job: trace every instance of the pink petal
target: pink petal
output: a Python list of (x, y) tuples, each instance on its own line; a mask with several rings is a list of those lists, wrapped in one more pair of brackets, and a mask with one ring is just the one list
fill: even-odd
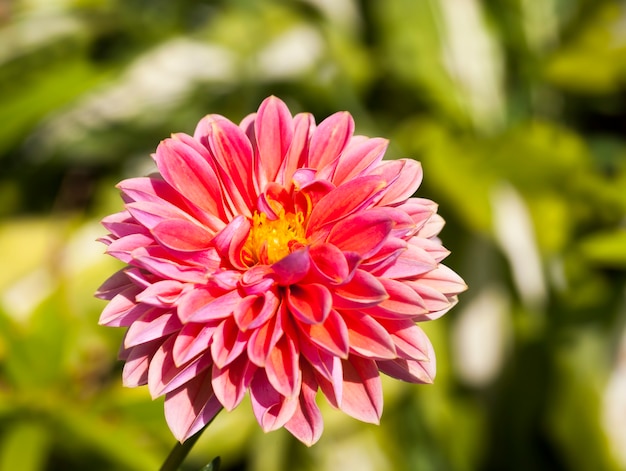
[(338, 222), (331, 230), (327, 240), (330, 243), (336, 246), (343, 251), (357, 253), (363, 258), (367, 258), (375, 253), (382, 245), (392, 229), (392, 221), (384, 210), (370, 210), (353, 214)]
[(177, 366), (173, 359), (172, 348), (175, 340), (175, 336), (171, 336), (163, 343), (155, 353), (151, 360), (148, 375), (148, 384), (149, 390), (153, 398), (155, 398), (172, 391), (187, 383), (212, 366), (212, 360), (210, 355), (201, 355), (194, 360), (181, 366)]
[(157, 339), (164, 337), (179, 330), (182, 326), (177, 316), (172, 312), (164, 312), (160, 310), (149, 310), (141, 317), (133, 322), (130, 326), (125, 337), (124, 346), (128, 348)]
[(147, 229), (139, 224), (136, 220), (134, 220), (128, 211), (124, 210), (124, 211), (110, 215), (102, 219), (101, 223), (111, 234), (114, 238), (118, 238), (138, 233), (142, 233), (148, 235), (149, 233)]
[(140, 224), (151, 230), (159, 223), (165, 220), (172, 219), (192, 219), (188, 214), (170, 203), (164, 202), (140, 201), (126, 204), (126, 208), (133, 218)]
[(314, 245), (309, 248), (309, 252), (312, 263), (312, 268), (316, 276), (325, 282), (338, 284), (346, 280), (354, 267), (350, 267), (344, 253), (332, 244), (324, 243)]
[(321, 413), (315, 401), (318, 387), (317, 383), (313, 374), (305, 369), (302, 385), (302, 391), (299, 397), (298, 406), (293, 415), (285, 424), (285, 428), (306, 445), (310, 446), (317, 442), (321, 436), (323, 429), (323, 422)]
[(283, 336), (269, 353), (269, 355), (266, 360), (265, 369), (268, 380), (274, 389), (287, 398), (298, 394), (301, 381), (301, 372), (299, 366), (299, 355), (292, 340), (285, 336)]
[[(337, 380), (329, 380), (317, 372), (317, 370), (314, 371), (315, 377), (320, 389), (332, 407), (338, 409), (342, 401), (343, 393), (343, 373), (341, 365), (338, 369), (342, 376)], [(342, 364), (339, 358), (340, 365)]]
[(414, 320), (432, 320), (439, 317), (452, 307), (455, 301), (451, 298), (438, 290), (418, 281), (417, 282), (407, 281), (406, 283), (422, 300), (424, 307), (427, 312), (423, 312), (418, 315), (414, 316)]
[(417, 235), (421, 237), (428, 238), (436, 237), (440, 232), (444, 226), (445, 222), (441, 216), (437, 214), (433, 214), (419, 231)]
[(262, 189), (267, 182), (273, 182), (292, 141), (293, 131), (292, 117), (285, 103), (276, 97), (272, 96), (263, 101), (259, 108), (255, 122), (255, 135), (258, 152), (257, 173)]
[(383, 326), (370, 317), (358, 311), (344, 311), (343, 317), (348, 328), (349, 341), (351, 352), (355, 352), (363, 357), (381, 360), (397, 358), (397, 354), (393, 340)]
[(138, 232), (142, 228), (132, 217), (128, 211), (124, 210), (123, 211), (111, 214), (103, 218), (100, 222), (103, 226), (115, 236), (120, 237)]
[(367, 176), (354, 179), (334, 189), (324, 196), (320, 200), (314, 207), (310, 215), (306, 231), (307, 238), (313, 235), (325, 225), (345, 217), (371, 203), (376, 195), (384, 188), (384, 182), (378, 176)]
[(308, 152), (309, 138), (310, 134), (315, 128), (314, 118), (311, 114), (307, 113), (296, 114), (293, 120), (293, 135), (290, 146), (284, 158), (277, 177), (276, 181), (284, 186), (287, 190), (291, 189), (292, 181), (296, 169), (303, 167)]
[(134, 251), (138, 248), (149, 246), (154, 244), (154, 238), (148, 234), (136, 233), (111, 241), (106, 250), (106, 253), (126, 263), (131, 263), (133, 258), (132, 253)]
[(293, 201), (293, 196), (285, 190), (283, 186), (274, 182), (270, 182), (264, 185), (264, 192), (260, 194), (257, 203), (257, 211), (265, 213), (269, 219), (278, 219), (280, 211), (282, 210), (286, 213), (294, 213), (295, 209)]
[[(317, 373), (335, 385), (338, 389), (336, 392), (337, 397), (341, 398), (341, 386), (343, 381), (343, 377), (340, 357), (325, 350), (320, 348), (303, 335), (298, 335), (298, 343), (301, 355)], [(346, 354), (343, 358), (347, 358)]]
[(458, 294), (466, 290), (467, 286), (461, 277), (448, 267), (440, 264), (434, 269), (420, 277), (419, 284), (422, 286), (426, 285), (448, 295), (453, 294)]
[(253, 331), (248, 341), (247, 352), (249, 359), (255, 364), (260, 367), (264, 367), (268, 356), (284, 333), (280, 323), (276, 321), (278, 317), (274, 316), (265, 324)]
[(216, 366), (213, 366), (212, 375), (212, 385), (216, 396), (223, 405), (226, 410), (231, 411), (241, 402), (248, 387), (256, 371), (257, 367), (250, 362), (244, 355), (242, 355), (226, 367), (220, 369)]
[(105, 307), (100, 315), (99, 324), (113, 326), (120, 326), (118, 319), (126, 314), (136, 306), (135, 297), (142, 290), (134, 285), (130, 285), (118, 294), (114, 296), (111, 300)]
[(136, 301), (163, 308), (168, 308), (177, 301), (183, 289), (184, 284), (174, 280), (161, 280), (150, 285), (144, 290), (136, 296)]
[(286, 301), (291, 313), (303, 323), (316, 324), (323, 322), (327, 318), (332, 306), (332, 297), (327, 288), (319, 284), (298, 284), (287, 287), (286, 294)]
[(276, 281), (279, 285), (284, 286), (290, 285), (300, 281), (307, 275), (310, 265), (310, 259), (308, 249), (304, 248), (293, 252), (272, 265), (271, 268), (275, 275)]
[[(223, 319), (229, 317), (233, 312), (235, 308), (241, 300), (239, 293), (235, 290), (219, 296), (211, 300), (206, 304), (197, 308), (188, 318), (187, 310), (189, 307), (185, 304), (185, 313), (180, 316), (186, 319), (187, 322), (207, 322), (219, 319)], [(201, 297), (202, 290), (195, 290), (198, 294), (199, 297)], [(182, 302), (179, 308), (179, 314), (183, 307)], [(191, 297), (186, 297), (185, 301)]]
[(360, 136), (355, 136), (350, 142), (339, 160), (333, 176), (332, 181), (337, 186), (352, 178), (367, 173), (367, 170), (381, 161), (388, 145), (388, 140), (380, 138), (368, 138)]
[(157, 279), (153, 275), (146, 271), (132, 266), (126, 269), (125, 272), (129, 279), (136, 285), (144, 289), (150, 286)]
[(153, 246), (151, 247), (142, 247), (134, 250), (132, 254), (135, 264), (154, 274), (159, 276), (164, 279), (169, 279), (193, 283), (206, 283), (206, 273), (205, 269), (200, 267), (187, 265), (176, 260), (161, 247)]
[(416, 245), (407, 244), (405, 250), (401, 252), (398, 258), (389, 266), (382, 270), (376, 271), (376, 275), (381, 277), (393, 279), (409, 278), (413, 278), (419, 275), (422, 275), (434, 269), (437, 265), (437, 261), (432, 255)]
[[(264, 370), (257, 370), (250, 387), (250, 397), (254, 414), (263, 431), (267, 432), (281, 428), (292, 418), (297, 409), (299, 400), (297, 395), (286, 397), (275, 390), (265, 375)], [(299, 390), (300, 385), (295, 389)]]
[(383, 162), (370, 173), (372, 174), (381, 175), (388, 184), (379, 205), (392, 205), (406, 201), (409, 197), (413, 195), (420, 185), (423, 177), (422, 168), (420, 163), (416, 161), (407, 159), (401, 159), (399, 160)]
[(333, 291), (333, 304), (336, 308), (349, 309), (353, 309), (365, 308), (378, 305), (389, 297), (384, 286), (378, 278), (363, 270), (357, 269), (354, 274), (353, 278), (347, 283), (336, 287)]
[[(218, 217), (217, 212), (208, 212), (200, 206), (196, 205), (186, 198), (177, 190), (164, 181), (160, 175), (149, 177), (127, 179), (116, 185), (121, 189), (123, 200), (128, 203), (136, 201), (138, 202), (145, 201), (160, 204), (173, 205), (202, 223), (215, 232), (221, 228), (226, 224)], [(191, 140), (191, 143), (198, 145), (195, 141)], [(190, 139), (190, 136), (181, 135)]]
[(105, 300), (110, 300), (126, 289), (133, 286), (126, 273), (126, 268), (125, 268), (118, 271), (112, 275), (99, 287), (95, 293), (95, 297)]
[(407, 242), (391, 235), (388, 236), (380, 247), (373, 256), (371, 256), (360, 264), (360, 267), (372, 274), (378, 276), (382, 273), (389, 267), (394, 264), (398, 257), (406, 250)]
[(351, 355), (349, 359), (342, 361), (343, 365), (344, 378), (343, 387), (343, 397), (340, 405), (340, 409), (349, 415), (364, 422), (378, 424), (383, 410), (382, 386), (376, 362), (366, 359)]
[(430, 200), (412, 197), (407, 200), (407, 201), (395, 207), (407, 213), (411, 218), (416, 226), (416, 229), (421, 229), (431, 216), (435, 214), (438, 208), (437, 204)]
[(182, 327), (180, 331), (176, 336), (172, 349), (173, 360), (176, 366), (181, 366), (189, 362), (209, 348), (213, 334), (218, 324), (216, 323), (188, 323)]
[(400, 379), (411, 383), (433, 383), (437, 369), (437, 363), (435, 357), (435, 352), (431, 343), (421, 330), (417, 331), (412, 329), (411, 333), (406, 330), (395, 332), (406, 342), (405, 344), (397, 343), (399, 349), (410, 352), (412, 346), (417, 350), (412, 352), (413, 359), (404, 359), (400, 358), (388, 361), (379, 361), (378, 366), (382, 372), (394, 378)]
[(182, 323), (186, 323), (189, 322), (190, 318), (200, 309), (207, 305), (218, 297), (223, 293), (221, 291), (217, 293), (205, 286), (197, 286), (192, 289), (185, 291), (181, 296), (178, 302), (177, 313)]
[(175, 438), (182, 442), (190, 437), (200, 430), (212, 420), (223, 407), (214, 394), (210, 378), (210, 370), (193, 379), (178, 389), (167, 394), (165, 400), (165, 414), (166, 420)]
[(228, 199), (232, 202), (235, 214), (241, 214), (249, 217), (252, 215), (251, 210), (256, 202), (257, 197), (253, 183), (253, 150), (249, 140), (241, 128), (220, 115), (210, 115), (204, 118), (209, 129), (207, 137), (208, 145), (216, 162), (216, 167), (227, 194)]
[(219, 181), (217, 176), (208, 161), (210, 157), (205, 150), (204, 154), (184, 142), (185, 138), (181, 135), (174, 135), (172, 139), (163, 140), (156, 150), (155, 159), (160, 172), (164, 179), (181, 194), (207, 213), (216, 215), (224, 219), (225, 215), (222, 206)]
[(169, 249), (181, 251), (196, 251), (205, 249), (209, 247), (214, 236), (204, 228), (190, 221), (182, 219), (168, 219), (160, 222), (150, 231), (158, 242)]
[(211, 345), (211, 353), (215, 363), (218, 368), (222, 368), (226, 366), (234, 360), (245, 350), (248, 339), (250, 335), (249, 332), (243, 332), (238, 329), (234, 320), (230, 317), (222, 322), (216, 329), (213, 335), (213, 342)]
[[(234, 284), (232, 289), (236, 288), (246, 295), (261, 295), (270, 290), (274, 291), (273, 286), (275, 283), (272, 277), (273, 271), (268, 265), (256, 265), (242, 273), (240, 279)], [(217, 276), (225, 272), (220, 272)]]
[(354, 122), (350, 114), (346, 112), (337, 112), (322, 121), (312, 135), (309, 152), (309, 157), (307, 165), (312, 168), (321, 169), (337, 159), (347, 144), (354, 130)]
[(396, 351), (400, 357), (413, 360), (420, 361), (428, 360), (429, 353), (433, 351), (430, 341), (422, 329), (411, 320), (403, 320), (395, 321), (384, 319), (380, 319), (379, 323), (388, 331), (396, 347)]
[(261, 296), (255, 295), (248, 296), (242, 299), (240, 303), (234, 308), (233, 315), (235, 320), (239, 328), (243, 331), (250, 329), (255, 329), (266, 323), (271, 317), (275, 315), (280, 303), (279, 299), (273, 291), (268, 291)]
[(148, 383), (148, 371), (151, 359), (160, 346), (162, 342), (159, 340), (142, 344), (132, 348), (126, 358), (122, 374), (122, 382), (125, 387), (136, 387), (144, 385)]
[(242, 249), (246, 241), (249, 234), (251, 225), (248, 219), (242, 216), (238, 216), (213, 238), (213, 243), (223, 259), (229, 261), (234, 268), (242, 270), (246, 269), (247, 267), (242, 258)]
[(394, 378), (402, 380), (410, 383), (429, 384), (433, 382), (436, 374), (436, 364), (434, 354), (430, 360), (419, 361), (415, 360), (399, 359), (377, 362), (380, 371)]
[(319, 347), (334, 355), (344, 358), (346, 358), (349, 350), (348, 329), (343, 319), (335, 310), (331, 310), (328, 316), (324, 322), (319, 324), (297, 323), (301, 330), (308, 338), (308, 339)]
[(409, 284), (409, 282), (402, 282), (384, 278), (379, 279), (390, 297), (366, 312), (376, 317), (393, 319), (410, 318), (424, 313), (427, 309), (422, 298)]

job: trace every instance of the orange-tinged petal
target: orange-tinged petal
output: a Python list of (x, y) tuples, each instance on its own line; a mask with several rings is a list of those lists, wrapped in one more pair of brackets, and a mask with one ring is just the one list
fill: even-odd
[(337, 164), (332, 180), (335, 185), (339, 185), (347, 181), (352, 178), (365, 174), (367, 170), (379, 163), (382, 159), (388, 145), (388, 140), (380, 138), (367, 138), (363, 136), (355, 136), (347, 146)]
[(336, 161), (339, 156), (347, 144), (354, 130), (354, 122), (350, 114), (346, 112), (338, 112), (328, 117), (319, 124), (312, 135), (311, 140), (307, 165), (312, 168), (322, 169), (326, 166)]
[(236, 323), (241, 330), (255, 329), (266, 323), (269, 319), (275, 315), (279, 307), (280, 301), (276, 294), (271, 291), (268, 291), (262, 295), (251, 295), (243, 298), (235, 308), (233, 314)]
[(298, 394), (301, 381), (301, 372), (299, 366), (299, 354), (293, 341), (288, 336), (283, 336), (276, 344), (269, 354), (266, 360), (265, 369), (268, 380), (275, 390), (286, 397), (292, 397)]
[(359, 309), (377, 306), (389, 297), (384, 285), (378, 278), (366, 271), (357, 269), (349, 282), (336, 287), (333, 291), (333, 304), (335, 308), (350, 309)]
[(343, 396), (340, 405), (341, 410), (353, 417), (364, 422), (378, 424), (383, 411), (382, 386), (381, 381), (376, 363), (372, 360), (361, 358), (352, 354), (348, 359), (342, 361), (344, 378), (343, 383)]
[(382, 245), (393, 227), (393, 223), (384, 210), (369, 210), (360, 212), (351, 215), (340, 221), (333, 227), (328, 236), (327, 242), (336, 246), (343, 251), (356, 253), (363, 258), (367, 258), (376, 253)]
[(284, 158), (291, 144), (293, 133), (292, 116), (284, 102), (272, 96), (264, 100), (260, 106), (254, 124), (255, 136), (258, 153), (257, 166), (256, 170), (262, 189), (267, 182), (274, 181)]
[(280, 167), (277, 177), (277, 182), (283, 185), (285, 189), (290, 190), (293, 182), (293, 176), (297, 169), (304, 166), (308, 153), (310, 135), (315, 128), (314, 117), (308, 113), (300, 113), (294, 117), (293, 124), (293, 134), (290, 146)]
[(332, 305), (332, 297), (327, 288), (320, 284), (311, 283), (313, 284), (298, 284), (288, 287), (286, 291), (286, 301), (291, 313), (301, 322), (311, 324), (317, 324), (323, 322), (327, 317), (330, 312)]
[(205, 150), (203, 154), (184, 142), (183, 136), (179, 135), (161, 142), (156, 151), (155, 159), (160, 172), (166, 181), (179, 192), (200, 208), (208, 213), (224, 217), (224, 213), (218, 177), (208, 161), (210, 155)]
[(243, 355), (222, 369), (214, 365), (212, 371), (212, 377), (211, 381), (215, 395), (226, 410), (231, 411), (241, 402), (247, 389), (251, 382), (257, 367), (253, 364)]
[(238, 329), (234, 320), (232, 317), (228, 317), (217, 327), (212, 337), (211, 354), (217, 368), (223, 368), (236, 359), (246, 348), (248, 339), (250, 335), (249, 332), (243, 332)]
[(378, 205), (393, 205), (407, 200), (417, 189), (420, 185), (423, 177), (422, 168), (420, 163), (416, 161), (408, 159), (402, 159), (398, 160), (383, 162), (370, 173), (382, 176), (388, 184)]
[(321, 436), (323, 429), (323, 423), (321, 413), (315, 401), (318, 386), (314, 376), (307, 368), (303, 372), (302, 392), (299, 397), (298, 406), (290, 419), (286, 422), (285, 427), (288, 430), (297, 438), (306, 445), (310, 446), (317, 442)]
[(299, 323), (298, 324), (303, 333), (315, 344), (319, 347), (336, 356), (343, 358), (347, 356), (349, 349), (349, 343), (348, 330), (345, 321), (335, 310), (331, 310), (324, 322), (319, 324)]
[(309, 252), (312, 263), (312, 269), (313, 273), (309, 272), (309, 276), (314, 276), (317, 282), (326, 283), (338, 284), (346, 280), (355, 267), (349, 265), (348, 260), (343, 252), (333, 244), (323, 243), (310, 247)]
[(235, 214), (251, 215), (251, 209), (255, 204), (257, 197), (254, 186), (253, 163), (253, 151), (249, 139), (239, 127), (222, 116), (216, 115), (211, 115), (206, 117), (209, 133), (207, 137), (209, 147), (212, 155), (216, 162), (216, 167), (225, 191), (227, 200), (232, 204)]
[(197, 251), (207, 249), (210, 245), (214, 236), (204, 228), (185, 219), (169, 219), (158, 222), (151, 231), (157, 242), (170, 249), (180, 251)]
[(316, 231), (320, 230), (325, 225), (343, 218), (373, 203), (374, 199), (381, 191), (384, 187), (384, 182), (380, 177), (374, 176), (364, 176), (350, 181), (336, 188), (328, 193), (315, 205), (308, 221), (306, 234), (307, 238), (315, 236)]
[(247, 353), (250, 360), (259, 367), (264, 367), (266, 363), (267, 358), (277, 343), (282, 337), (284, 333), (280, 322), (277, 322), (277, 316), (273, 316), (269, 321), (253, 331), (248, 341), (247, 348)]
[(397, 357), (395, 346), (392, 338), (385, 328), (371, 317), (358, 311), (346, 311), (342, 313), (347, 326), (350, 351), (367, 358), (376, 359), (393, 359)]

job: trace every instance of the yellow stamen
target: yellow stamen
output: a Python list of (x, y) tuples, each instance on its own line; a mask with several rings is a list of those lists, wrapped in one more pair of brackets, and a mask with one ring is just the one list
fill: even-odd
[(272, 264), (290, 254), (294, 249), (307, 244), (304, 227), (304, 216), (301, 212), (295, 213), (285, 213), (284, 209), (280, 208), (277, 219), (269, 219), (265, 213), (254, 212), (250, 233), (244, 247), (244, 253), (250, 264), (260, 263), (265, 264)]

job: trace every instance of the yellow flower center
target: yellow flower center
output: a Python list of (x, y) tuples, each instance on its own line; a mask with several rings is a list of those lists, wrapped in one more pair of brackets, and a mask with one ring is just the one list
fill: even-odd
[(288, 255), (294, 250), (306, 244), (305, 231), (303, 225), (305, 216), (300, 212), (294, 213), (287, 213), (281, 208), (278, 213), (278, 219), (269, 219), (265, 213), (255, 211), (252, 220), (252, 226), (244, 247), (244, 255), (249, 266), (257, 263), (268, 264), (273, 264)]

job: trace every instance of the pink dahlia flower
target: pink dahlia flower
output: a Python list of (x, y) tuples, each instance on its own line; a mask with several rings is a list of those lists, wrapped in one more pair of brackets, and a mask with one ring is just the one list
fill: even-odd
[(435, 356), (430, 342), (417, 323), (440, 317), (456, 303), (456, 295), (467, 288), (462, 279), (440, 262), (449, 254), (436, 237), (444, 223), (432, 201), (412, 197), (422, 180), (421, 166), (413, 160), (382, 161), (387, 140), (353, 135), (354, 121), (348, 112), (338, 112), (316, 125), (310, 113), (293, 116), (282, 101), (272, 96), (238, 126), (220, 115), (209, 115), (200, 121), (193, 136), (178, 133), (160, 143), (154, 156), (159, 175), (128, 179), (119, 184), (126, 210), (105, 218), (107, 253), (128, 264), (104, 283), (96, 295), (110, 301), (99, 318), (102, 325), (128, 328), (121, 351), (124, 386), (133, 387), (147, 384), (152, 397), (165, 396), (165, 417), (175, 437), (182, 442), (205, 426), (222, 408), (233, 410), (248, 391), (255, 416), (264, 432), (284, 427), (308, 446), (319, 440), (324, 425), (315, 397), (320, 390), (332, 406), (359, 420), (378, 424), (383, 408), (380, 372), (413, 383), (431, 383), (435, 374)]

